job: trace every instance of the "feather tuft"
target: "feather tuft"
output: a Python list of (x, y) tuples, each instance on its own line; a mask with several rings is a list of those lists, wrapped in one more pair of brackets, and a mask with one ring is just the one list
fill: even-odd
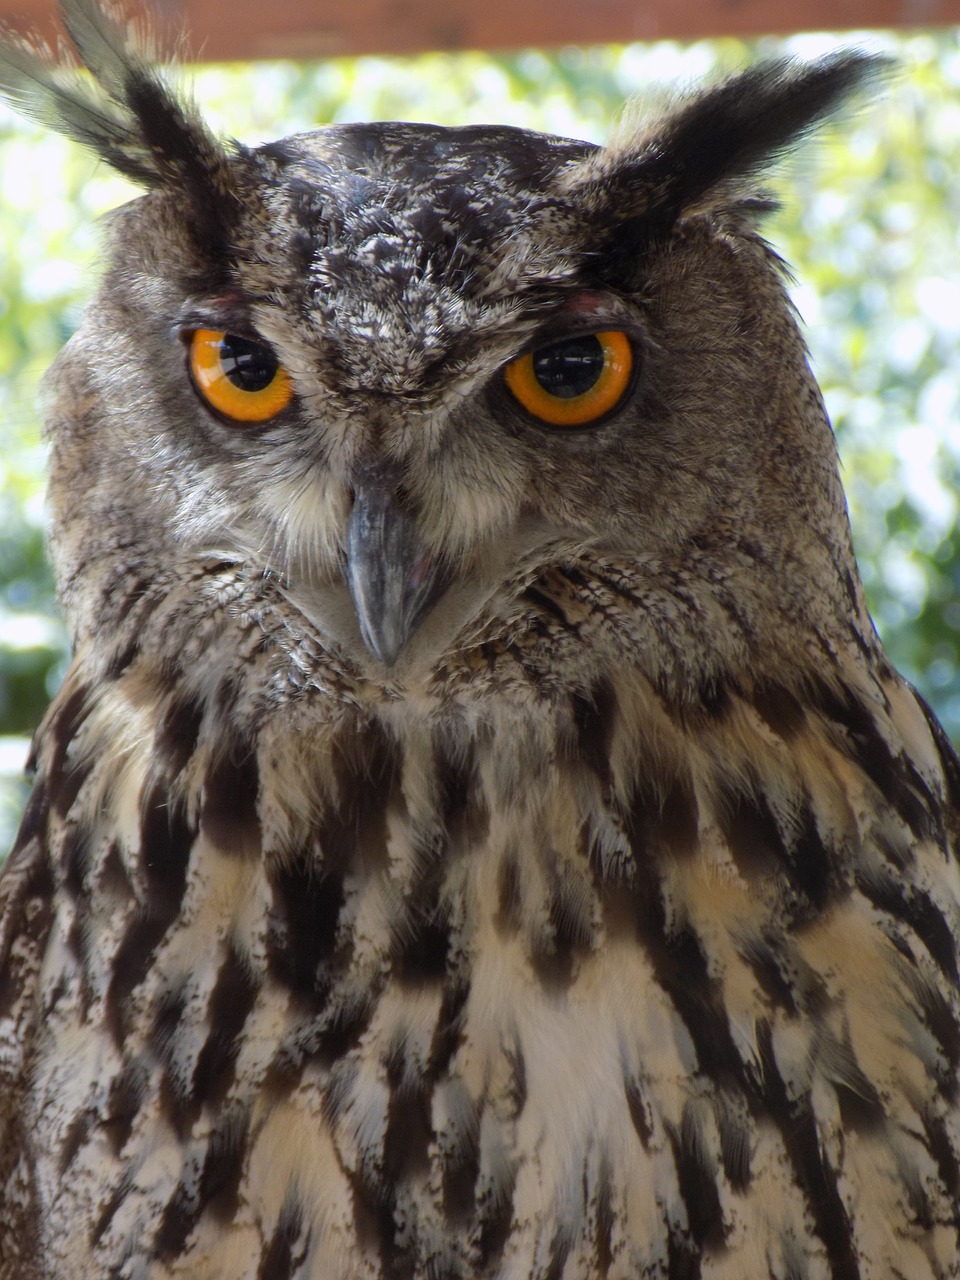
[(787, 58), (759, 63), (676, 105), (653, 125), (567, 169), (562, 184), (563, 195), (583, 207), (584, 201), (601, 221), (606, 213), (615, 227), (618, 243), (625, 235), (635, 252), (637, 239), (656, 239), (669, 231), (681, 217), (708, 203), (715, 204), (755, 196), (753, 185), (782, 155), (836, 112), (850, 96), (888, 76), (892, 63), (885, 57), (848, 49), (808, 64)]
[(186, 197), (187, 220), (203, 249), (216, 250), (224, 241), (224, 226), (237, 180), (236, 166), (226, 149), (214, 136), (191, 105), (178, 97), (152, 62), (153, 39), (142, 24), (124, 20), (117, 9), (81, 0), (64, 0), (61, 17), (81, 66), (63, 66), (69, 52), (64, 47), (55, 51), (35, 37), (7, 35), (0, 43), (0, 92), (15, 109), (87, 147), (128, 178), (146, 187), (171, 189)]

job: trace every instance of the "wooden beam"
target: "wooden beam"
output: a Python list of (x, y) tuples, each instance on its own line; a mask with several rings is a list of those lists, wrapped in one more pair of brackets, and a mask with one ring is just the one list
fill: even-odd
[[(746, 37), (802, 31), (933, 27), (960, 23), (960, 0), (770, 0), (268, 0), (156, 0), (162, 32), (188, 32), (188, 49), (197, 60), (212, 61), (275, 58), (310, 58), (364, 54), (412, 54), (428, 50), (488, 49), (497, 50), (611, 42), (649, 41), (666, 38), (684, 40), (725, 35)], [(48, 36), (55, 30), (51, 0), (0, 0), (0, 22), (22, 28), (33, 27)]]

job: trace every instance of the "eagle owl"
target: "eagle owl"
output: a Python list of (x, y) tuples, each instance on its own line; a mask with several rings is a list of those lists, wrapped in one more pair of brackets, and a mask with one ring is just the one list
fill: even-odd
[(68, 0), (64, 22), (91, 76), (60, 75), (24, 44), (9, 43), (1, 72), (7, 96), (147, 188), (112, 217), (100, 291), (51, 373), (51, 546), (75, 651), (71, 669), (36, 737), (34, 793), (0, 885), (0, 1267), (1, 1280), (915, 1280), (960, 1276), (959, 763), (934, 716), (887, 661), (868, 616), (853, 555), (831, 431), (786, 294), (781, 264), (760, 235), (758, 179), (769, 162), (881, 68), (859, 53), (761, 65), (688, 98), (604, 148), (515, 129), (384, 124), (334, 126), (253, 148), (219, 142), (151, 67), (124, 24), (88, 0)]

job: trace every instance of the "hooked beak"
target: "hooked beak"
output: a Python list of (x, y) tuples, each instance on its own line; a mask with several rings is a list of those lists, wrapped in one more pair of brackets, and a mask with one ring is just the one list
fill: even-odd
[(346, 537), (345, 578), (352, 599), (363, 642), (374, 657), (388, 666), (393, 665), (427, 612), (447, 587), (448, 578), (441, 572), (437, 558), (422, 545), (413, 519), (399, 504), (395, 485), (384, 472), (370, 471), (357, 486)]

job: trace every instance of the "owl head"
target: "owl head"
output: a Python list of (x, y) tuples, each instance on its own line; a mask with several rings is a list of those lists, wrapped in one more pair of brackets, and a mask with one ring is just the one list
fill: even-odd
[(571, 673), (626, 661), (679, 695), (732, 672), (758, 675), (785, 655), (848, 638), (851, 615), (862, 608), (832, 436), (784, 287), (782, 266), (757, 229), (769, 202), (756, 192), (760, 176), (795, 141), (883, 68), (877, 59), (849, 51), (810, 64), (770, 61), (694, 94), (601, 147), (517, 129), (380, 123), (330, 126), (255, 148), (221, 143), (142, 56), (121, 20), (87, 0), (68, 0), (63, 21), (92, 79), (53, 70), (43, 56), (20, 45), (2, 53), (0, 83), (13, 103), (88, 147), (147, 191), (109, 217), (107, 262), (99, 290), (52, 372), (52, 544), (67, 612), (78, 642), (132, 591), (186, 591), (212, 564), (233, 563), (272, 583), (290, 608), (366, 680), (415, 683), (456, 654), (484, 655), (484, 646), (517, 647), (545, 670), (565, 653)]

